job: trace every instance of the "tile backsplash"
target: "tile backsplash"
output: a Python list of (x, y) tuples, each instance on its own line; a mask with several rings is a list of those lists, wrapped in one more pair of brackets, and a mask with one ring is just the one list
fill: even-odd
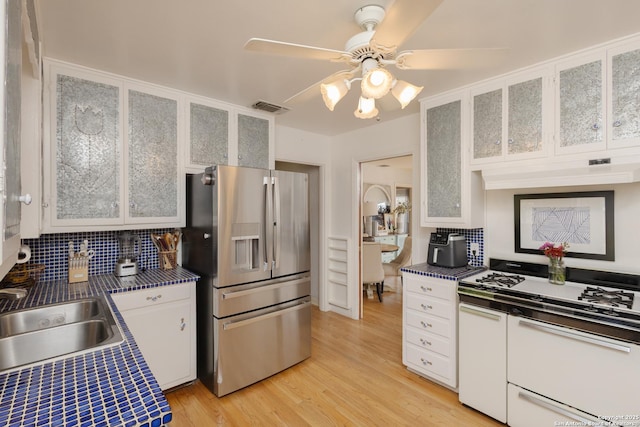
[[(43, 234), (39, 239), (25, 239), (21, 242), (31, 248), (31, 258), (30, 263), (39, 264), (44, 264), (46, 268), (40, 277), (40, 281), (63, 279), (68, 277), (68, 257), (69, 241), (73, 241), (75, 249), (79, 250), (80, 245), (84, 240), (88, 240), (88, 248), (95, 250), (95, 256), (89, 261), (89, 276), (113, 273), (119, 252), (118, 237), (123, 231), (106, 231), (102, 232), (87, 232), (48, 234)], [(171, 229), (146, 229), (144, 230), (130, 230), (131, 234), (139, 235), (141, 244), (141, 254), (138, 259), (138, 265), (141, 270), (158, 268), (158, 259), (157, 250), (150, 237), (150, 233), (162, 233), (174, 231)]]
[[(483, 228), (469, 229), (439, 228), (436, 228), (436, 232), (441, 233), (458, 233), (465, 236), (467, 248), (467, 259), (469, 260), (469, 264), (473, 266), (480, 267), (484, 265), (484, 232)], [(471, 243), (478, 243), (479, 250), (475, 257), (473, 255), (470, 247)]]

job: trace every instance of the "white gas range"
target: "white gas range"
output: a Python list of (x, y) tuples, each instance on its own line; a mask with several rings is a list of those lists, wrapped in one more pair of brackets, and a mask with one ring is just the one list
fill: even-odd
[[(460, 401), (512, 426), (571, 425), (619, 425), (640, 427), (640, 408), (636, 403), (640, 393), (640, 311), (640, 276), (627, 274), (567, 268), (567, 281), (563, 286), (548, 283), (545, 265), (491, 259), (489, 270), (461, 280), (458, 285), (459, 305), (459, 397)], [(609, 388), (606, 384), (618, 384)]]

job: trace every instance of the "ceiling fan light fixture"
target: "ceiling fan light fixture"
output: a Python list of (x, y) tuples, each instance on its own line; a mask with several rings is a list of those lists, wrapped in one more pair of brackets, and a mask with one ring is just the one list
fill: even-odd
[(391, 90), (392, 95), (396, 98), (401, 105), (402, 110), (420, 93), (423, 88), (422, 86), (419, 87), (411, 84), (405, 81), (397, 80), (394, 84)]
[(366, 98), (362, 96), (359, 99), (358, 107), (354, 112), (355, 117), (359, 118), (364, 119), (372, 118), (377, 116), (379, 112), (375, 105), (375, 99), (370, 98)]
[(321, 84), (321, 91), (324, 103), (329, 110), (333, 111), (335, 106), (346, 94), (350, 89), (351, 85), (350, 81), (345, 79), (341, 79), (327, 84)]
[(362, 78), (361, 89), (363, 97), (368, 98), (379, 99), (388, 93), (391, 88), (394, 79), (390, 72), (383, 68), (377, 67), (366, 72)]

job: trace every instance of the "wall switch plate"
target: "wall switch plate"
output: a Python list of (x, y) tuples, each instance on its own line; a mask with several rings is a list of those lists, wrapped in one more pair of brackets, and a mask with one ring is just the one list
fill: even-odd
[(471, 242), (470, 245), (470, 249), (472, 254), (479, 255), (479, 243), (475, 242)]

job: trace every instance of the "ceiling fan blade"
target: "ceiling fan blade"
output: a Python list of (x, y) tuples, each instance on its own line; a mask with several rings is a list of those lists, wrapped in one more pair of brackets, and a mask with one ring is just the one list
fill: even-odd
[(347, 52), (310, 46), (272, 40), (257, 38), (250, 38), (244, 46), (245, 50), (292, 57), (338, 61), (343, 59), (343, 55), (351, 56)]
[(391, 50), (395, 50), (408, 38), (409, 38), (423, 21), (430, 16), (437, 7), (441, 4), (443, 0), (395, 0), (392, 5), (386, 12), (383, 21), (377, 26), (371, 43), (376, 46)]
[(358, 66), (356, 69), (350, 70), (341, 70), (313, 84), (283, 101), (284, 104), (299, 103), (307, 101), (321, 94), (320, 87), (321, 84), (337, 80), (339, 78), (351, 80), (359, 68)]
[(467, 68), (480, 68), (493, 65), (503, 60), (507, 50), (502, 48), (479, 48), (475, 49), (435, 49), (417, 50), (400, 52), (397, 56), (396, 61), (396, 66), (401, 69), (428, 70), (438, 70)]

